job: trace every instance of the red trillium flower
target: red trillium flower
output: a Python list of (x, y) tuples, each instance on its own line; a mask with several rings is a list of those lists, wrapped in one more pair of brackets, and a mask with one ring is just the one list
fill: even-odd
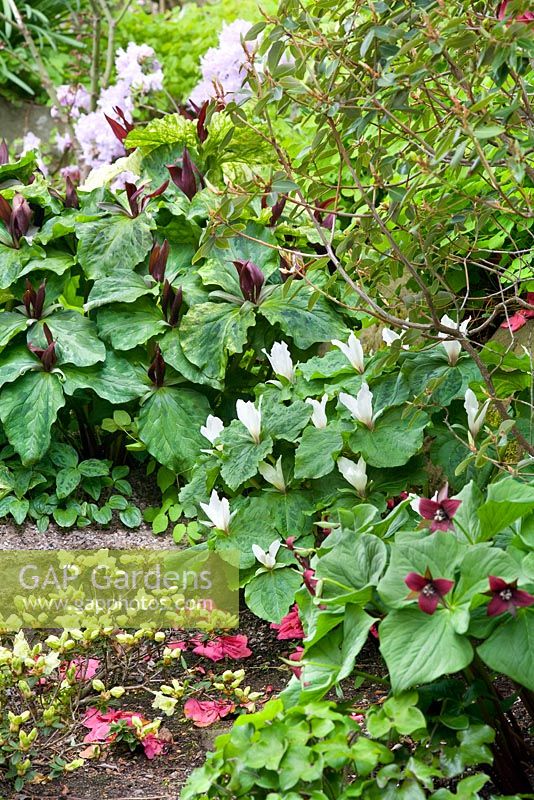
[(454, 585), (454, 581), (441, 578), (433, 578), (428, 568), (423, 575), (412, 572), (407, 575), (405, 579), (405, 583), (411, 591), (407, 598), (413, 599), (417, 596), (419, 608), (425, 613), (431, 615), (434, 613), (439, 603), (443, 601), (444, 596), (451, 590)]
[(195, 172), (198, 172), (190, 157), (188, 149), (185, 147), (183, 151), (182, 160), (182, 166), (174, 165), (166, 165), (173, 183), (187, 196), (189, 200), (192, 200), (198, 190)]
[(156, 345), (155, 354), (154, 358), (148, 370), (148, 376), (157, 388), (163, 387), (166, 367), (159, 345)]
[(9, 153), (6, 141), (3, 139), (0, 145), (0, 165), (4, 165), (9, 163)]
[(79, 209), (80, 207), (79, 199), (74, 185), (70, 177), (68, 175), (66, 178), (66, 192), (64, 204), (65, 208)]
[(161, 246), (154, 242), (149, 259), (149, 273), (157, 282), (163, 282), (164, 280), (166, 266), (169, 253), (169, 243), (167, 239), (165, 239)]
[(315, 596), (318, 581), (315, 577), (315, 572), (312, 568), (304, 569), (303, 576), (303, 582), (307, 589), (311, 595)]
[[(528, 10), (513, 18), (512, 22), (528, 22), (534, 20), (534, 12), (529, 10)], [(510, 0), (502, 0), (498, 7), (497, 15), (499, 20), (505, 19), (506, 15), (506, 10)]]
[(121, 122), (119, 122), (106, 114), (104, 115), (116, 138), (123, 144), (129, 132), (134, 129), (134, 125), (126, 117), (122, 108), (117, 106), (113, 108), (116, 115), (120, 118)]
[(45, 299), (46, 282), (44, 280), (36, 291), (28, 279), (26, 279), (26, 288), (22, 298), (27, 314), (30, 319), (40, 319), (42, 315)]
[(196, 112), (198, 116), (197, 123), (197, 135), (200, 143), (204, 143), (208, 136), (208, 132), (207, 128), (205, 124), (207, 112), (209, 101), (205, 101), (203, 105), (199, 108), (194, 106)]
[[(271, 216), (268, 224), (271, 226), (275, 225), (281, 215), (283, 211), (287, 201), (287, 197), (282, 196), (278, 201), (271, 206), (272, 210)], [(261, 199), (261, 205), (262, 209), (268, 208), (267, 200), (267, 196), (263, 195)]]
[(325, 215), (323, 211), (327, 209), (329, 205), (335, 202), (335, 198), (330, 198), (330, 199), (317, 203), (313, 215), (317, 222), (323, 227), (331, 231), (335, 223), (335, 213), (330, 213)]
[(422, 498), (417, 498), (411, 505), (424, 519), (429, 521), (428, 526), (431, 531), (441, 530), (443, 531), (452, 530), (454, 527), (452, 520), (458, 509), (462, 501), (458, 500), (449, 499), (448, 494), (448, 482), (440, 491), (436, 493), (432, 499)]
[(235, 260), (233, 263), (238, 273), (240, 286), (244, 299), (256, 304), (258, 304), (263, 286), (265, 282), (265, 276), (259, 267), (250, 260)]
[(43, 326), (43, 331), (45, 335), (47, 343), (47, 347), (43, 349), (30, 344), (29, 343), (27, 348), (39, 358), (43, 366), (44, 371), (49, 372), (53, 369), (57, 361), (55, 350), (55, 342), (49, 328), (46, 322)]
[(139, 216), (145, 209), (151, 199), (161, 195), (166, 189), (170, 181), (167, 180), (151, 193), (143, 194), (146, 186), (142, 186), (138, 189), (135, 185), (129, 182), (125, 182), (125, 189), (132, 218)]
[(161, 299), (161, 307), (166, 320), (171, 327), (175, 327), (179, 320), (183, 297), (182, 287), (180, 287), (176, 290), (173, 289), (168, 280), (165, 280)]
[(487, 608), (487, 612), (488, 616), (497, 616), (508, 611), (512, 616), (516, 616), (516, 609), (520, 607), (526, 607), (534, 605), (534, 596), (525, 591), (517, 589), (517, 580), (510, 583), (505, 582), (501, 577), (489, 576), (490, 593), (492, 598)]
[(304, 639), (304, 632), (300, 618), (298, 606), (295, 604), (289, 612), (284, 616), (279, 624), (275, 623), (270, 624), (271, 629), (278, 631), (277, 638), (279, 640), (296, 639)]
[(14, 248), (18, 249), (21, 237), (25, 235), (29, 228), (32, 215), (32, 210), (24, 197), (19, 194), (15, 194), (11, 207), (7, 200), (0, 195), (0, 218), (4, 223), (11, 237)]

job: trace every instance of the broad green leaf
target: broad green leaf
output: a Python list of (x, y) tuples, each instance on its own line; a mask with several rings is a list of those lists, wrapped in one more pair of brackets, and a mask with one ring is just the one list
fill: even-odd
[(153, 289), (147, 284), (150, 283), (134, 271), (118, 271), (113, 275), (100, 278), (95, 283), (84, 306), (85, 311), (113, 303), (132, 303), (144, 295), (153, 293)]
[(221, 476), (231, 490), (235, 491), (243, 483), (257, 474), (259, 464), (273, 451), (273, 440), (269, 435), (263, 435), (259, 443), (254, 442), (240, 421), (234, 420), (223, 431), (220, 438), (223, 445)]
[(67, 365), (62, 370), (65, 376), (63, 387), (66, 395), (73, 395), (78, 389), (91, 389), (98, 396), (114, 404), (121, 404), (143, 396), (149, 391), (148, 377), (145, 383), (140, 378), (138, 373), (129, 362), (110, 351), (107, 355), (104, 364), (86, 368)]
[(309, 305), (314, 290), (302, 285), (296, 288), (294, 283), (289, 291), (282, 286), (276, 287), (272, 294), (260, 305), (259, 311), (272, 325), (278, 324), (284, 333), (291, 337), (297, 347), (307, 349), (313, 344), (330, 341), (335, 338), (343, 340), (347, 338), (347, 329), (342, 323), (338, 314), (321, 297), (310, 310)]
[(118, 303), (109, 308), (103, 308), (98, 311), (97, 318), (98, 332), (103, 339), (111, 343), (114, 349), (123, 351), (132, 349), (138, 345), (145, 344), (148, 340), (157, 335), (168, 326), (160, 310), (152, 299), (142, 297), (133, 303)]
[(201, 368), (189, 361), (184, 354), (180, 340), (180, 333), (178, 329), (168, 329), (159, 342), (162, 353), (166, 362), (186, 379), (192, 383), (208, 385), (218, 389), (222, 389), (222, 383), (218, 376), (210, 373), (210, 364), (206, 364), (203, 368)]
[(221, 251), (214, 250), (213, 254), (199, 270), (203, 283), (207, 286), (216, 286), (238, 297), (242, 296), (240, 288), (238, 274), (233, 262), (237, 260), (251, 261), (259, 267), (267, 279), (279, 268), (279, 257), (275, 238), (269, 230), (257, 223), (248, 223), (242, 236), (236, 236), (227, 240), (228, 247)]
[(242, 352), (248, 336), (248, 330), (255, 322), (255, 315), (252, 307), (249, 303), (237, 307), (227, 303), (204, 303), (190, 308), (181, 321), (180, 330), (180, 339), (184, 355), (191, 362), (201, 368), (208, 368), (210, 373), (221, 379), (224, 378), (228, 355)]
[(343, 624), (333, 630), (305, 652), (301, 680), (302, 689), (301, 696), (303, 700), (316, 699), (323, 696), (334, 685), (350, 675), (354, 667), (356, 657), (367, 639), (369, 629), (375, 620), (361, 608), (350, 604), (346, 606)]
[(139, 415), (139, 437), (146, 446), (150, 454), (162, 464), (180, 474), (192, 468), (201, 451), (206, 446), (206, 441), (200, 433), (200, 428), (204, 423), (210, 411), (209, 403), (204, 396), (192, 390), (163, 387), (153, 390), (142, 404)]
[(0, 315), (0, 349), (2, 349), (19, 333), (25, 330), (27, 326), (27, 318), (16, 312), (3, 311)]
[(250, 610), (259, 618), (278, 623), (287, 613), (294, 600), (295, 593), (302, 584), (301, 574), (288, 566), (263, 572), (256, 576), (245, 586), (245, 600)]
[(361, 534), (356, 538), (353, 532), (349, 530), (342, 541), (338, 542), (327, 554), (318, 560), (316, 568), (316, 575), (324, 581), (322, 596), (328, 601), (345, 602), (359, 602), (363, 604), (370, 598), (371, 591), (364, 591), (369, 587), (377, 585), (384, 570), (387, 562), (387, 552), (386, 545), (377, 536), (370, 534)]
[(400, 466), (408, 462), (410, 458), (420, 450), (423, 444), (423, 433), (429, 418), (423, 413), (418, 411), (414, 413), (410, 411), (405, 415), (405, 409), (399, 408), (392, 408), (387, 410), (376, 421), (372, 430), (360, 424), (350, 438), (350, 445), (353, 451), (361, 454), (369, 465), (386, 468)]
[(490, 668), (509, 677), (521, 685), (527, 687), (530, 691), (534, 691), (534, 660), (532, 656), (534, 649), (534, 613), (531, 609), (520, 610), (515, 618), (507, 614), (503, 616), (503, 624), (499, 625), (486, 641), (477, 648), (477, 653)]
[(120, 271), (133, 270), (146, 256), (152, 245), (151, 228), (143, 214), (133, 219), (120, 213), (94, 221), (80, 224), (77, 231), (79, 241), (78, 250), (78, 259), (88, 279), (93, 280), (113, 275)]
[(72, 266), (77, 262), (75, 258), (72, 254), (59, 252), (47, 252), (44, 258), (34, 258), (29, 260), (21, 271), (20, 276), (26, 275), (34, 271), (43, 271), (52, 272), (58, 275), (62, 275)]
[(56, 476), (56, 494), (59, 499), (63, 499), (69, 496), (77, 487), (81, 481), (82, 475), (80, 471), (76, 468), (68, 468), (60, 469)]
[(22, 255), (20, 250), (16, 249), (0, 244), (0, 289), (9, 289), (21, 274), (25, 260)]
[(473, 651), (470, 643), (467, 638), (456, 633), (452, 625), (449, 612), (444, 609), (439, 609), (432, 615), (425, 614), (417, 607), (390, 612), (380, 624), (380, 649), (388, 667), (393, 693), (398, 693), (422, 683), (429, 683), (442, 675), (457, 672), (465, 668), (472, 661)]
[(486, 502), (478, 510), (478, 516), (480, 520), (483, 534), (485, 538), (491, 538), (534, 508), (534, 486), (516, 481), (509, 477), (489, 485)]
[(309, 421), (312, 411), (310, 405), (298, 400), (287, 406), (279, 400), (276, 395), (267, 394), (262, 401), (262, 428), (275, 439), (281, 439), (294, 443), (298, 438), (302, 430)]
[(194, 123), (179, 114), (167, 114), (162, 117), (151, 121), (143, 127), (137, 127), (129, 133), (125, 143), (128, 148), (135, 148), (140, 147), (145, 154), (163, 144), (179, 144), (193, 147), (198, 143)]
[(41, 371), (27, 374), (15, 382), (4, 388), (0, 395), (0, 415), (7, 438), (21, 457), (22, 464), (26, 466), (34, 463), (44, 456), (50, 444), (51, 436), (51, 427), (56, 420), (59, 409), (64, 406), (65, 402), (60, 381), (56, 374)]
[(36, 322), (30, 329), (28, 335), (28, 342), (39, 347), (46, 347), (46, 339), (42, 325), (47, 324), (56, 342), (56, 352), (59, 364), (70, 363), (80, 367), (90, 366), (105, 360), (106, 354), (105, 346), (98, 337), (95, 323), (91, 320), (74, 311), (59, 311), (42, 320)]
[(299, 445), (295, 454), (295, 478), (300, 480), (305, 478), (310, 479), (318, 478), (328, 474), (334, 469), (336, 459), (344, 446), (341, 434), (332, 428), (317, 428), (309, 425), (304, 431)]
[(128, 505), (124, 510), (119, 511), (119, 517), (122, 522), (126, 527), (131, 528), (136, 528), (140, 526), (142, 522), (142, 518), (141, 511), (137, 507), (132, 505)]

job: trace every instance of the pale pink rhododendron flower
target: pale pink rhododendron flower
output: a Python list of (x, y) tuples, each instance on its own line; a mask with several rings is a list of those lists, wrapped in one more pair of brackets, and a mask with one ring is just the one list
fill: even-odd
[(203, 656), (213, 661), (219, 661), (225, 658), (238, 659), (245, 658), (251, 656), (253, 652), (247, 647), (248, 639), (246, 635), (239, 634), (235, 635), (224, 635), (205, 642), (199, 639), (192, 639), (193, 646), (193, 653), (197, 655)]
[[(110, 709), (106, 713), (94, 707), (88, 709), (83, 719), (83, 725), (90, 729), (83, 741), (87, 743), (100, 742), (112, 743), (116, 739), (117, 733), (110, 730), (113, 724), (123, 722), (131, 728), (137, 730), (134, 719), (139, 720), (142, 726), (149, 724), (149, 720), (134, 712)], [(138, 740), (144, 750), (145, 754), (150, 760), (161, 753), (164, 747), (164, 742), (159, 739), (156, 733), (151, 732)]]
[(192, 720), (196, 727), (207, 727), (232, 713), (235, 709), (235, 704), (226, 702), (214, 700), (200, 701), (190, 697), (184, 704), (184, 714), (186, 718)]

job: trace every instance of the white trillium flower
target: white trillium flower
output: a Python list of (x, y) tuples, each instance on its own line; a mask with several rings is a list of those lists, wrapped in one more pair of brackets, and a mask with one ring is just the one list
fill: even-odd
[(328, 396), (326, 393), (322, 396), (320, 402), (312, 398), (308, 398), (304, 401), (311, 406), (313, 410), (311, 417), (311, 421), (316, 428), (324, 428), (327, 426), (326, 405), (328, 401)]
[(367, 484), (366, 463), (363, 456), (356, 462), (341, 456), (337, 461), (337, 465), (340, 472), (348, 483), (352, 485), (360, 495), (364, 495)]
[(253, 440), (257, 445), (260, 441), (261, 431), (261, 398), (258, 409), (252, 401), (244, 401), (240, 399), (236, 403), (236, 411), (238, 418), (247, 430)]
[(236, 512), (230, 513), (230, 508), (228, 499), (224, 497), (220, 498), (216, 490), (213, 490), (210, 497), (209, 503), (199, 503), (208, 518), (208, 521), (202, 521), (202, 524), (228, 533), (231, 520)]
[(361, 373), (364, 373), (364, 355), (362, 346), (359, 340), (352, 331), (346, 344), (338, 340), (332, 340), (331, 344), (339, 348), (345, 356), (354, 369)]
[(281, 492), (285, 492), (286, 486), (281, 464), (282, 458), (280, 455), (274, 467), (266, 462), (262, 462), (258, 465), (258, 469), (263, 478)]
[[(454, 366), (457, 362), (461, 352), (461, 343), (457, 340), (449, 339), (446, 333), (438, 332), (438, 338), (446, 340), (441, 342), (446, 352), (450, 366)], [(441, 319), (441, 324), (450, 328), (455, 329), (464, 336), (467, 332), (467, 328), (471, 318), (469, 318), (460, 323), (453, 321), (448, 315), (444, 315)]]
[(258, 562), (268, 569), (273, 569), (276, 564), (276, 557), (281, 545), (280, 540), (275, 540), (270, 544), (268, 551), (263, 550), (259, 545), (255, 544), (252, 545), (252, 550), (254, 555)]
[(490, 401), (488, 398), (481, 407), (473, 391), (469, 387), (465, 394), (464, 407), (467, 414), (468, 429), (473, 442), (478, 434), (484, 422)]
[(200, 428), (201, 435), (213, 444), (218, 439), (224, 428), (224, 424), (222, 420), (216, 416), (209, 414), (205, 425)]
[[(400, 334), (393, 330), (385, 327), (382, 331), (382, 339), (387, 346), (391, 346), (394, 342), (399, 340), (402, 341), (406, 331), (402, 330)], [(402, 349), (407, 350), (409, 349), (409, 345), (405, 344), (402, 344)]]
[(339, 400), (350, 412), (354, 418), (366, 425), (368, 428), (372, 429), (376, 418), (373, 414), (372, 400), (373, 396), (367, 383), (364, 381), (356, 397), (343, 392), (339, 393)]
[(286, 342), (275, 342), (272, 347), (270, 354), (264, 349), (262, 351), (268, 359), (275, 374), (286, 379), (292, 383), (294, 379), (295, 369), (288, 346)]

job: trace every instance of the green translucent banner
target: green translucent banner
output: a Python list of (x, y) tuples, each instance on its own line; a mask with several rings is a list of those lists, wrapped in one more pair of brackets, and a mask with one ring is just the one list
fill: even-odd
[(164, 628), (229, 628), (238, 624), (238, 551), (225, 551), (224, 556), (205, 550), (101, 550), (7, 550), (1, 551), (0, 609), (0, 629), (13, 631), (25, 628)]

